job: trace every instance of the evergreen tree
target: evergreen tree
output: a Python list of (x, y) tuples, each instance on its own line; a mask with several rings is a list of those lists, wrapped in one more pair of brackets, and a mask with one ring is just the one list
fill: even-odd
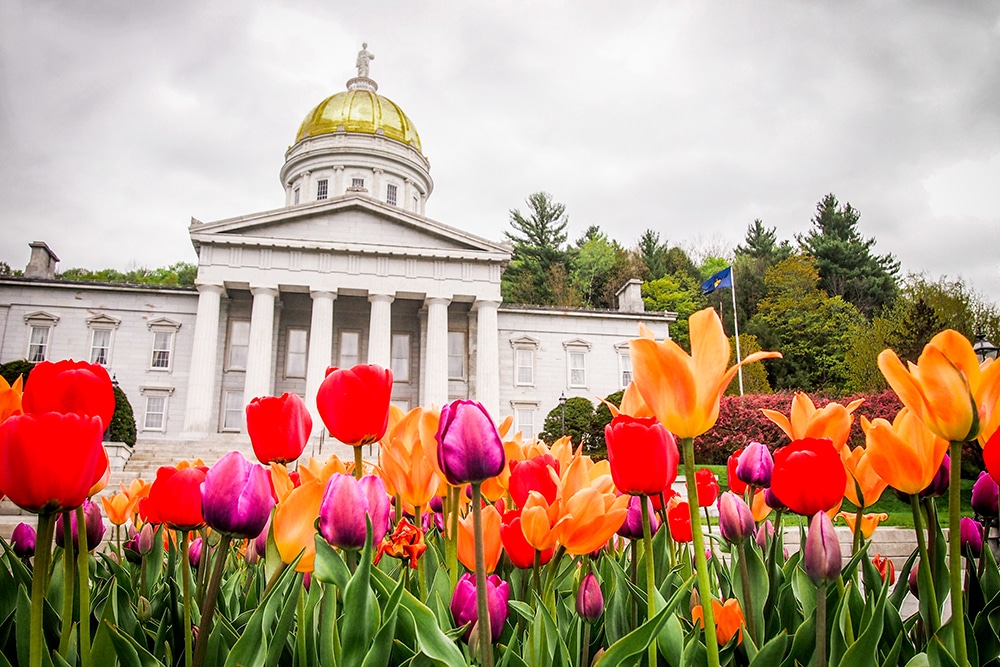
[(816, 216), (812, 220), (813, 227), (806, 235), (797, 237), (801, 249), (815, 258), (821, 281), (819, 287), (830, 296), (841, 296), (854, 305), (869, 319), (893, 300), (897, 292), (896, 276), (899, 270), (899, 263), (891, 254), (875, 256), (872, 252), (876, 242), (874, 238), (864, 239), (858, 230), (859, 212), (848, 203), (842, 206), (831, 192), (818, 203)]
[(669, 250), (667, 243), (661, 243), (659, 233), (647, 228), (640, 237), (637, 246), (637, 253), (648, 271), (646, 280), (657, 280), (667, 274), (667, 254)]
[(745, 256), (759, 261), (767, 266), (771, 266), (788, 258), (792, 251), (790, 243), (786, 240), (777, 242), (776, 228), (765, 228), (761, 219), (755, 219), (748, 227), (743, 244), (737, 246), (734, 253), (738, 256)]
[(757, 311), (757, 304), (766, 294), (764, 279), (767, 269), (788, 258), (793, 250), (788, 240), (777, 241), (776, 228), (766, 228), (760, 219), (756, 219), (747, 227), (744, 242), (736, 247), (733, 265), (734, 282), (738, 285), (736, 291), (737, 308), (740, 322), (748, 323)]
[(567, 238), (566, 230), (568, 223), (564, 205), (553, 201), (550, 194), (538, 191), (527, 198), (528, 212), (526, 216), (518, 209), (510, 210), (510, 224), (514, 231), (505, 231), (505, 238), (513, 244), (512, 260), (504, 273), (501, 286), (504, 301), (537, 305), (554, 305), (567, 300), (568, 294), (557, 294), (551, 282), (553, 267), (561, 267), (564, 273), (568, 274), (569, 254), (565, 246)]

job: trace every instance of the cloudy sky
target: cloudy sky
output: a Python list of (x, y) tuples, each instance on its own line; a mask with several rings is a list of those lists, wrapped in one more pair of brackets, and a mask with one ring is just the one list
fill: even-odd
[(5, 0), (0, 9), (0, 259), (23, 269), (31, 240), (46, 240), (62, 260), (59, 268), (152, 267), (196, 259), (186, 232), (191, 217), (210, 221), (284, 205), (277, 171), (303, 117), (323, 98), (344, 89), (362, 40), (375, 55), (370, 76), (413, 119), (432, 167), (435, 189), (426, 209), (432, 218), (498, 241), (528, 194), (543, 189), (568, 206), (572, 239), (593, 223), (629, 247), (649, 227), (673, 244), (717, 254), (741, 241), (748, 224), (758, 217), (788, 240), (808, 230), (817, 203), (828, 191), (861, 210), (861, 232), (877, 239), (876, 252), (895, 254), (905, 270), (964, 277), (995, 303), (1000, 296), (1000, 2), (731, 2), (411, 2), (83, 0), (71, 3), (36, 0)]

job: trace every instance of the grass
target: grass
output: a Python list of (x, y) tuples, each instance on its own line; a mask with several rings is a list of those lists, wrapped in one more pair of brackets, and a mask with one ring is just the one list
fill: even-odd
[[(879, 525), (906, 527), (912, 528), (914, 524), (910, 504), (899, 499), (890, 487), (883, 493), (878, 502), (866, 510), (866, 513), (886, 513), (889, 517)], [(973, 516), (971, 505), (971, 492), (974, 481), (963, 479), (961, 494), (963, 516)], [(725, 465), (707, 465), (701, 466), (711, 469), (718, 478), (722, 491), (728, 490), (727, 477), (727, 470)], [(937, 508), (939, 521), (943, 527), (947, 527), (948, 519), (947, 497), (943, 497), (937, 501)], [(845, 499), (841, 511), (854, 513), (857, 508)]]

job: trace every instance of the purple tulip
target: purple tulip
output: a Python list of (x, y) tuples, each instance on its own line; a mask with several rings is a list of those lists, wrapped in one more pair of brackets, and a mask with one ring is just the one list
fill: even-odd
[(775, 529), (773, 524), (770, 519), (766, 519), (755, 531), (755, 540), (763, 551), (766, 547), (768, 539), (773, 539), (775, 534)]
[(727, 491), (720, 496), (718, 503), (719, 525), (722, 536), (727, 542), (737, 543), (753, 535), (756, 527), (751, 510), (744, 500), (734, 493)]
[(918, 575), (920, 564), (920, 560), (919, 558), (914, 561), (908, 577), (908, 585), (910, 593), (915, 597), (919, 599), (919, 594)]
[(438, 463), (448, 482), (454, 485), (482, 482), (501, 473), (506, 463), (504, 447), (496, 427), (486, 410), (480, 403), (466, 400), (458, 400), (444, 406), (441, 412), (438, 430), (436, 434)]
[(960, 521), (960, 539), (962, 551), (965, 554), (966, 546), (970, 547), (973, 557), (977, 558), (981, 555), (983, 546), (983, 528), (981, 524), (973, 519), (968, 517), (963, 517)]
[(204, 542), (200, 536), (190, 542), (188, 550), (190, 566), (198, 570), (201, 560), (203, 554)]
[(653, 509), (652, 503), (648, 497), (632, 495), (630, 499), (624, 522), (617, 532), (621, 536), (628, 539), (643, 539), (642, 512), (640, 502), (644, 497), (649, 512), (650, 520), (651, 535), (656, 533), (660, 526), (660, 521)]
[(576, 611), (580, 617), (590, 622), (596, 621), (600, 616), (604, 608), (604, 600), (599, 583), (595, 575), (592, 572), (585, 575), (581, 581), (578, 590), (576, 600)]
[(736, 477), (746, 484), (761, 487), (770, 487), (771, 477), (773, 469), (773, 459), (771, 453), (764, 444), (757, 442), (751, 442), (743, 451), (738, 460), (736, 470)]
[(934, 478), (925, 489), (921, 491), (919, 495), (923, 498), (930, 497), (938, 497), (943, 495), (948, 491), (950, 478), (950, 455), (945, 455), (941, 465), (937, 473)]
[(265, 524), (259, 535), (254, 540), (254, 547), (258, 555), (263, 556), (266, 554), (268, 538), (270, 530), (271, 518), (269, 515)]
[(331, 545), (347, 550), (359, 550), (364, 547), (367, 533), (366, 517), (370, 518), (372, 526), (372, 544), (379, 544), (387, 533), (389, 514), (389, 505), (382, 479), (368, 475), (359, 481), (351, 476), (337, 473), (330, 477), (321, 502), (319, 514), (319, 531)]
[(143, 525), (136, 539), (136, 544), (137, 550), (140, 554), (145, 555), (149, 554), (154, 548), (155, 531), (152, 524), (147, 523)]
[(818, 585), (822, 582), (832, 581), (838, 578), (841, 572), (842, 559), (839, 542), (832, 522), (825, 512), (817, 512), (811, 519), (806, 539), (803, 560), (804, 569), (814, 584)]
[(786, 505), (771, 491), (770, 487), (763, 489), (765, 503), (773, 509), (777, 510), (786, 508)]
[(988, 472), (982, 471), (979, 476), (972, 489), (971, 500), (971, 505), (974, 512), (978, 515), (991, 518), (997, 516), (998, 512), (998, 500), (1000, 500), (1000, 489)]
[(11, 536), (11, 543), (14, 553), (21, 558), (27, 558), (34, 555), (36, 544), (36, 531), (31, 525), (22, 522), (17, 524), (14, 529)]
[(202, 511), (206, 524), (220, 533), (244, 539), (256, 538), (266, 523), (275, 504), (267, 474), (261, 465), (250, 463), (239, 451), (233, 451), (223, 457), (209, 470), (201, 486), (202, 498)]
[[(84, 501), (84, 510), (87, 551), (93, 551), (102, 541), (105, 531), (101, 510), (99, 504), (89, 501)], [(64, 517), (66, 513), (59, 513), (56, 523), (55, 532), (55, 542), (57, 546), (65, 548)], [(71, 551), (76, 552), (78, 544), (78, 533), (76, 517), (76, 510), (69, 511), (72, 537)]]
[[(458, 581), (450, 607), (457, 626), (470, 624), (463, 637), (467, 642), (471, 635), (472, 629), (478, 619), (475, 577), (474, 573), (465, 573)], [(499, 639), (508, 611), (508, 604), (510, 592), (509, 584), (503, 581), (496, 575), (491, 575), (486, 579), (487, 593), (487, 605), (492, 638), (494, 642)]]

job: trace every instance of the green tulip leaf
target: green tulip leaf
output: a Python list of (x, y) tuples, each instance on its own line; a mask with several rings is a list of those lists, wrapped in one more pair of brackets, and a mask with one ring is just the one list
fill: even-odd
[(657, 647), (660, 653), (667, 661), (671, 665), (679, 665), (681, 661), (684, 648), (684, 630), (677, 614), (670, 614), (657, 637)]
[(286, 640), (290, 635), (292, 624), (295, 619), (300, 596), (304, 590), (301, 576), (292, 576), (290, 585), (291, 591), (281, 596), (283, 603), (281, 613), (273, 628), (266, 628), (265, 633), (271, 637), (271, 643), (267, 648), (266, 665), (279, 665), (279, 659), (286, 644)]
[(931, 665), (928, 655), (924, 653), (917, 654), (906, 663), (905, 667), (930, 667)]
[(901, 632), (896, 635), (896, 640), (893, 644), (882, 663), (881, 662), (881, 667), (897, 667), (902, 650), (905, 635)]
[(909, 590), (909, 576), (915, 564), (918, 557), (918, 551), (914, 550), (897, 573), (897, 581), (889, 597), (889, 603), (898, 610), (901, 609), (904, 600)]
[(350, 579), (351, 574), (340, 553), (333, 548), (318, 532), (314, 537), (314, 541), (316, 552), (313, 576), (320, 581), (332, 584), (341, 590), (345, 589)]
[(760, 648), (750, 662), (750, 667), (769, 667), (780, 664), (781, 659), (784, 655), (789, 643), (789, 637), (783, 629), (781, 632), (766, 643)]
[(404, 581), (401, 579), (393, 591), (382, 612), (383, 623), (376, 634), (374, 641), (362, 664), (362, 667), (386, 667), (389, 661), (394, 637), (398, 610), (404, 589)]
[(707, 664), (707, 649), (704, 643), (699, 640), (699, 633), (694, 633), (685, 647), (680, 663), (681, 667), (698, 667)]
[(344, 614), (341, 628), (343, 649), (341, 658), (343, 667), (360, 667), (373, 639), (379, 623), (378, 614), (378, 606), (370, 585), (372, 552), (370, 519), (366, 518), (368, 528), (365, 547), (360, 555), (358, 567), (344, 590)]
[(928, 644), (928, 649), (927, 653), (929, 662), (931, 667), (959, 667), (959, 664), (946, 647), (939, 636), (935, 635)]
[(634, 665), (636, 656), (639, 656), (646, 651), (650, 644), (659, 634), (672, 612), (669, 608), (665, 608), (634, 630), (610, 646), (597, 663), (601, 667), (617, 667), (621, 665)]
[(119, 662), (125, 667), (163, 667), (163, 663), (158, 660), (130, 636), (122, 634), (115, 628), (108, 625), (110, 638), (114, 645)]
[(816, 635), (815, 614), (804, 617), (806, 618), (796, 629), (792, 641), (792, 645), (781, 667), (791, 667), (795, 665), (807, 665), (814, 652)]
[(856, 640), (844, 653), (841, 664), (847, 665), (873, 664), (877, 661), (879, 642), (882, 636), (888, 587), (884, 584), (880, 587), (878, 596), (872, 607), (872, 614), (866, 614), (861, 626), (861, 631)]
[(319, 619), (318, 646), (319, 662), (323, 665), (329, 665), (335, 667), (339, 664), (340, 647), (337, 624), (337, 589), (332, 586), (324, 586), (321, 600), (319, 604)]
[(25, 586), (18, 587), (17, 600), (17, 605), (15, 615), (16, 648), (18, 661), (19, 665), (28, 665), (30, 649), (31, 602)]

